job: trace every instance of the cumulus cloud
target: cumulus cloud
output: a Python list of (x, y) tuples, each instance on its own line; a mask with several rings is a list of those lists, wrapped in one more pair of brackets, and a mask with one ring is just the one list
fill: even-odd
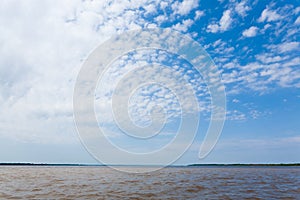
[(246, 16), (248, 11), (252, 9), (247, 5), (246, 1), (242, 1), (238, 3), (237, 2), (235, 6), (235, 10), (240, 16), (244, 17)]
[[(199, 5), (199, 0), (169, 1), (158, 1), (150, 2), (146, 0), (122, 1), (113, 0), (109, 1), (82, 1), (78, 0), (72, 1), (36, 1), (32, 0), (27, 2), (9, 1), (1, 3), (0, 12), (0, 36), (1, 42), (0, 51), (1, 55), (0, 60), (0, 129), (3, 137), (17, 137), (37, 142), (48, 141), (66, 140), (75, 133), (72, 112), (72, 96), (74, 84), (81, 65), (91, 51), (108, 38), (117, 33), (121, 33), (126, 30), (136, 29), (144, 27), (153, 27), (161, 25), (164, 21), (177, 21), (172, 28), (185, 32), (193, 25), (194, 21), (205, 15), (204, 11), (196, 10)], [(224, 12), (218, 26), (220, 31), (226, 31), (230, 26), (232, 21), (229, 10)], [(173, 115), (178, 113), (171, 97), (167, 96), (162, 92), (155, 95), (163, 95), (164, 98), (157, 98), (159, 103), (174, 111)], [(141, 108), (151, 107), (149, 102), (145, 99), (136, 98), (135, 101), (141, 103)], [(195, 88), (200, 98), (208, 99), (202, 86)], [(105, 109), (109, 106), (106, 101), (98, 99), (99, 106)], [(178, 66), (177, 70), (186, 77), (191, 73), (189, 70), (183, 71)], [(198, 83), (202, 80), (198, 77), (192, 77), (189, 82)], [(110, 116), (106, 110), (102, 113), (108, 120)], [(194, 11), (193, 20), (187, 16)], [(155, 20), (147, 20), (154, 15)], [(189, 99), (185, 99), (188, 107)], [(207, 109), (206, 105), (200, 109)], [(165, 11), (172, 10), (171, 14)], [(18, 129), (14, 125), (18, 123)], [(228, 48), (228, 52), (233, 50)]]
[(228, 29), (230, 26), (232, 22), (231, 13), (231, 11), (229, 10), (225, 10), (227, 11), (224, 11), (222, 18), (221, 18), (219, 23), (220, 25), (220, 30), (224, 31), (228, 30)]
[(220, 30), (219, 25), (217, 24), (209, 24), (207, 28), (207, 32), (216, 33)]
[[(91, 50), (114, 34), (129, 29), (136, 29), (146, 24), (144, 19), (136, 17), (142, 13), (129, 11), (129, 7), (133, 9), (138, 8), (142, 5), (149, 5), (141, 1), (132, 2), (128, 1), (117, 2), (113, 1), (109, 2), (95, 1), (77, 1), (28, 1), (24, 2), (12, 1), (2, 2), (0, 9), (0, 39), (1, 43), (0, 50), (1, 54), (0, 61), (0, 122), (1, 137), (12, 137), (35, 142), (65, 140), (71, 137), (75, 133), (72, 115), (72, 93), (77, 74), (81, 64)], [(151, 7), (146, 12), (152, 12)]]
[(250, 28), (243, 31), (242, 35), (245, 37), (255, 37), (256, 36), (258, 31), (258, 27), (254, 26), (251, 26)]
[(185, 32), (193, 25), (194, 21), (190, 19), (186, 19), (188, 20), (183, 20), (183, 22), (179, 23), (176, 24), (171, 27), (174, 28), (176, 30), (183, 32)]
[(197, 20), (201, 18), (201, 17), (205, 15), (204, 11), (197, 10), (195, 13), (195, 18), (193, 19)]
[(198, 0), (184, 0), (181, 2), (177, 1), (172, 5), (172, 9), (174, 13), (175, 14), (186, 15), (190, 13), (190, 11), (197, 7), (199, 2)]
[[(173, 1), (156, 1), (150, 2), (146, 0), (102, 1), (57, 1), (38, 1), (30, 0), (25, 2), (15, 1), (2, 1), (0, 9), (0, 102), (0, 125), (1, 137), (26, 138), (30, 141), (65, 141), (75, 132), (73, 124), (72, 111), (72, 94), (75, 80), (81, 65), (91, 51), (108, 38), (117, 33), (132, 29), (160, 26), (163, 22), (177, 22), (172, 24), (174, 29), (185, 32), (199, 19), (205, 20), (204, 16), (208, 12), (196, 9), (199, 5), (199, 1), (195, 0)], [(254, 57), (258, 60), (248, 63), (240, 64), (232, 58), (240, 47), (236, 45), (231, 45), (230, 41), (216, 40), (213, 44), (209, 45), (216, 61), (222, 62), (223, 78), (230, 91), (241, 88), (251, 89), (257, 91), (266, 90), (274, 84), (283, 87), (300, 87), (299, 80), (299, 58), (285, 56), (280, 54), (295, 52), (299, 49), (299, 42), (295, 41), (296, 28), (293, 29), (293, 37), (287, 34), (287, 29), (291, 31), (290, 24), (281, 24), (276, 27), (280, 34), (288, 36), (284, 43), (272, 46), (269, 50), (280, 55), (260, 52)], [(219, 21), (208, 24), (206, 31), (215, 33), (228, 31), (232, 25), (234, 15), (246, 16), (250, 9), (245, 0), (232, 7), (226, 7)], [(282, 19), (279, 11), (267, 7), (260, 15), (258, 22), (273, 22)], [(176, 111), (172, 96), (167, 96), (167, 100), (157, 99), (160, 104)], [(257, 26), (253, 26), (241, 33), (246, 37), (254, 37), (258, 31)], [(146, 99), (135, 98), (134, 102), (142, 108), (152, 107)], [(109, 108), (107, 101), (98, 99), (99, 107)], [(207, 100), (202, 86), (196, 94)], [(272, 28), (273, 23), (265, 25), (266, 32)], [(158, 96), (165, 95), (166, 90), (154, 94)], [(299, 18), (293, 18), (293, 24), (299, 24)], [(194, 77), (190, 81), (196, 82), (201, 80)], [(103, 116), (109, 118), (105, 109)], [(251, 51), (251, 47), (243, 47), (245, 49)], [(142, 115), (146, 115), (141, 110), (137, 110)], [(297, 7), (293, 13), (299, 13)], [(153, 16), (153, 20), (147, 20)], [(180, 70), (180, 66), (176, 70)]]
[(230, 27), (233, 21), (233, 19), (231, 17), (231, 10), (227, 10), (225, 11), (224, 11), (222, 16), (219, 22), (217, 23), (213, 23), (208, 25), (207, 30), (207, 32), (210, 32), (214, 33), (227, 31)]
[[(282, 62), (276, 62), (271, 58), (262, 56), (258, 56), (258, 59), (261, 59), (267, 63), (252, 62), (245, 65), (233, 64), (235, 68), (234, 68), (229, 72), (223, 72), (222, 77), (223, 82), (227, 85), (231, 85), (230, 89), (226, 91), (229, 93), (238, 93), (245, 90), (250, 89), (254, 91), (258, 91), (263, 93), (268, 92), (270, 88), (274, 87), (274, 84), (280, 87), (293, 87), (300, 88), (299, 80), (300, 82), (300, 72), (297, 67), (299, 64), (296, 58), (291, 60), (282, 58), (275, 58), (279, 60), (283, 60)], [(271, 60), (272, 62), (268, 62)]]
[(300, 45), (300, 42), (286, 42), (284, 43), (283, 43), (279, 45), (278, 44), (278, 49), (280, 53), (284, 53), (295, 50), (298, 50)]
[(265, 22), (265, 21), (269, 22), (276, 21), (280, 19), (281, 19), (281, 17), (276, 11), (272, 10), (271, 10), (268, 8), (266, 8), (266, 10), (265, 8), (261, 14), (260, 19), (259, 17), (258, 22)]
[[(132, 93), (129, 108), (133, 120), (138, 124), (150, 123), (149, 112), (153, 107), (155, 105), (160, 105), (166, 112), (166, 116), (169, 120), (186, 113), (181, 113), (183, 106), (189, 113), (200, 112), (193, 105), (191, 100), (194, 98), (186, 86), (189, 85), (193, 89), (199, 102), (202, 102), (201, 111), (208, 112), (209, 108), (207, 104), (209, 99), (209, 95), (204, 82), (201, 77), (191, 66), (175, 61), (173, 57), (161, 51), (139, 51), (132, 55), (121, 57), (122, 62), (114, 62), (103, 76), (99, 85), (102, 85), (98, 89), (96, 93), (97, 98), (96, 103), (98, 110), (98, 117), (105, 123), (109, 123), (113, 121), (113, 114), (108, 110), (111, 106), (110, 102), (111, 96), (114, 92), (117, 85), (125, 77), (127, 77), (125, 82), (122, 82), (122, 94), (121, 93), (116, 96), (118, 98), (123, 98), (122, 95), (129, 94)], [(167, 67), (162, 68), (154, 65), (158, 63), (164, 63)], [(137, 85), (142, 87), (137, 90), (130, 88)], [(151, 66), (148, 65), (149, 60), (151, 60)], [(162, 85), (158, 85), (155, 83), (165, 83)], [(159, 81), (154, 81), (158, 77), (159, 77)], [(178, 96), (179, 98), (184, 102), (179, 102)], [(155, 82), (151, 84), (151, 80)], [(148, 83), (146, 86), (142, 84)]]

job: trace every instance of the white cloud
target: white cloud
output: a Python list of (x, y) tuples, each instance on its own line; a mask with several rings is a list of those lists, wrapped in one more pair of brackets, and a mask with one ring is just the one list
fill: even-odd
[(197, 10), (195, 13), (195, 17), (194, 20), (198, 20), (199, 19), (203, 16), (205, 15), (204, 11)]
[(300, 16), (295, 20), (295, 24), (298, 24), (296, 25), (300, 24)]
[(198, 5), (199, 1), (197, 0), (184, 0), (181, 2), (176, 1), (172, 6), (172, 11), (173, 9), (174, 14), (185, 15), (189, 14), (191, 10), (195, 9)]
[(297, 15), (300, 11), (300, 6), (296, 8), (295, 7), (294, 13)]
[(247, 11), (251, 10), (251, 9), (247, 4), (246, 6), (246, 1), (241, 1), (240, 3), (236, 3), (235, 7), (235, 11), (241, 16), (243, 16), (243, 17), (247, 15)]
[(247, 120), (246, 119), (246, 115), (243, 113), (237, 110), (233, 110), (231, 111), (227, 111), (226, 116), (226, 120), (237, 121)]
[(298, 67), (299, 65), (299, 58), (292, 57), (288, 55), (284, 56), (280, 56), (276, 54), (272, 53), (262, 53), (255, 56), (257, 60), (256, 62), (249, 63), (245, 65), (241, 65), (235, 61), (230, 62), (220, 66), (225, 69), (230, 69), (230, 71), (225, 71), (222, 75), (222, 80), (226, 86), (227, 90), (227, 94), (231, 94), (239, 93), (243, 91), (248, 90), (258, 91), (262, 93), (270, 92), (270, 88), (274, 88), (274, 84), (280, 87), (291, 87), (300, 88), (300, 71)]
[(256, 59), (266, 64), (274, 63), (283, 61), (288, 59), (290, 57), (286, 56), (283, 57), (279, 55), (275, 55), (268, 53), (270, 54), (266, 53), (264, 53), (256, 55)]
[[(231, 45), (227, 42), (223, 41), (220, 39), (210, 45), (209, 49), (212, 49), (212, 54), (210, 54), (214, 57), (214, 61), (217, 63), (221, 63), (228, 62), (232, 57), (233, 59), (233, 53), (235, 49), (234, 47), (230, 46)], [(221, 55), (223, 56), (220, 56)]]
[(220, 29), (218, 24), (209, 24), (207, 28), (207, 32), (217, 33), (219, 30)]
[(219, 23), (220, 25), (220, 29), (221, 31), (225, 31), (228, 30), (232, 22), (231, 13), (231, 11), (229, 10), (225, 10), (227, 11), (224, 11), (223, 15)]
[(227, 11), (224, 11), (222, 16), (219, 22), (217, 23), (213, 23), (208, 25), (207, 30), (207, 32), (211, 32), (214, 33), (227, 31), (230, 27), (233, 21), (233, 19), (231, 17), (231, 11), (229, 10), (225, 10)]
[(243, 31), (242, 35), (245, 37), (252, 37), (256, 36), (258, 31), (258, 27), (254, 26), (251, 26), (250, 28)]
[(234, 103), (238, 103), (241, 102), (237, 99), (233, 99), (232, 102)]
[(225, 43), (221, 41), (223, 40), (219, 39), (218, 40), (214, 42), (212, 46), (215, 48), (216, 47), (220, 45), (223, 46), (225, 45)]
[(75, 131), (72, 115), (72, 96), (75, 79), (82, 62), (89, 52), (113, 34), (129, 29), (136, 29), (146, 24), (143, 18), (137, 16), (141, 15), (139, 8), (143, 6), (147, 7), (148, 12), (155, 12), (151, 6), (143, 1), (105, 1), (81, 1), (28, 1), (24, 2), (14, 1), (1, 2), (0, 11), (0, 54), (0, 127), (1, 137), (21, 138), (25, 141), (44, 142), (58, 142), (59, 138), (65, 140), (74, 141)]
[(266, 10), (265, 8), (261, 14), (260, 19), (259, 17), (258, 22), (262, 22), (267, 21), (267, 22), (276, 21), (282, 18), (281, 17), (276, 11), (271, 10), (268, 8), (266, 8)]
[(265, 33), (265, 31), (272, 27), (270, 24), (265, 24), (263, 30), (262, 28), (262, 33)]
[(158, 24), (160, 24), (168, 20), (167, 16), (162, 15), (160, 15), (158, 16), (154, 19)]
[(162, 1), (161, 0), (160, 4), (159, 4), (161, 9), (164, 10), (167, 8), (168, 4), (168, 2)]
[[(162, 10), (171, 7), (176, 15), (186, 16), (198, 6), (199, 1), (193, 0), (186, 0), (182, 2), (165, 2), (161, 1), (149, 2), (145, 0), (123, 1), (29, 1), (24, 2), (14, 1), (5, 1), (1, 3), (0, 12), (0, 97), (0, 128), (1, 136), (14, 137), (35, 141), (66, 140), (75, 132), (73, 125), (72, 112), (72, 95), (75, 79), (82, 62), (93, 49), (110, 36), (128, 29), (134, 29), (149, 25), (154, 26), (170, 19), (166, 14), (156, 16), (156, 22), (148, 22), (141, 16), (151, 14), (157, 14), (156, 8), (159, 4)], [(224, 68), (231, 70), (223, 75), (224, 83), (234, 85), (238, 87), (256, 90), (264, 90), (274, 83), (283, 87), (300, 87), (299, 80), (299, 72), (295, 66), (299, 66), (299, 59), (293, 58), (288, 59), (284, 56), (268, 55), (256, 57), (262, 64), (255, 62), (240, 66), (238, 62), (225, 63)], [(234, 9), (224, 11), (220, 21), (208, 25), (207, 31), (215, 33), (229, 30), (233, 22)], [(216, 53), (230, 56), (235, 48), (221, 40), (217, 40), (212, 46)], [(279, 45), (275, 45), (274, 49), (281, 53), (299, 50), (299, 42), (287, 42)], [(266, 9), (261, 14), (260, 21), (269, 22), (281, 19), (275, 10)], [(186, 18), (173, 27), (185, 33), (194, 21)], [(245, 16), (249, 8), (242, 2), (236, 5), (235, 11), (241, 16)], [(158, 102), (176, 111), (171, 97), (165, 102), (158, 98)], [(204, 15), (203, 11), (196, 10), (194, 20)], [(141, 108), (149, 106), (146, 100), (136, 99), (137, 102), (144, 103)], [(255, 30), (248, 30), (244, 36), (253, 36)], [(220, 60), (228, 62), (228, 57), (215, 57)], [(105, 101), (100, 102), (100, 106), (108, 107)], [(140, 10), (141, 6), (146, 10)]]
[[(44, 142), (50, 141), (55, 142), (74, 138), (75, 130), (72, 113), (72, 99), (74, 83), (82, 62), (95, 47), (116, 33), (121, 33), (125, 30), (140, 28), (144, 26), (154, 26), (168, 20), (168, 16), (162, 15), (156, 16), (156, 22), (146, 22), (142, 15), (157, 14), (156, 6), (160, 5), (162, 9), (173, 6), (175, 13), (179, 15), (185, 15), (198, 6), (198, 1), (185, 1), (181, 3), (165, 2), (158, 1), (154, 2), (136, 0), (132, 1), (62, 1), (28, 1), (24, 2), (12, 1), (1, 3), (0, 12), (0, 51), (1, 55), (0, 60), (0, 127), (1, 137), (20, 138), (25, 141)], [(190, 19), (186, 19), (174, 27), (185, 32), (194, 22)], [(108, 103), (99, 100), (99, 106), (109, 108)], [(167, 101), (169, 108), (176, 110), (175, 105)], [(108, 119), (110, 115), (105, 111), (102, 115)], [(200, 18), (203, 13), (196, 11), (196, 16)], [(159, 103), (166, 105), (164, 101), (160, 99)], [(144, 104), (143, 108), (150, 106)], [(141, 6), (146, 10), (140, 10)]]
[(287, 60), (287, 61), (283, 63), (283, 66), (286, 67), (296, 66), (299, 65), (300, 61), (300, 57), (295, 57), (295, 58)]
[(174, 29), (179, 31), (186, 32), (188, 29), (189, 28), (193, 25), (194, 21), (190, 19), (186, 19), (188, 20), (183, 20), (183, 22), (181, 23), (177, 23), (177, 24), (172, 26), (173, 29), (174, 27)]
[[(192, 97), (190, 92), (186, 86), (189, 81), (195, 92), (200, 94), (197, 98), (201, 98), (206, 103), (201, 106), (201, 111), (207, 112), (209, 109), (205, 99), (208, 94), (205, 88), (204, 83), (200, 76), (193, 77), (194, 71), (187, 66), (174, 64), (172, 71), (166, 67), (163, 69), (155, 67), (149, 66), (147, 61), (151, 60), (151, 63), (164, 62), (172, 60), (172, 58), (165, 53), (160, 52), (158, 58), (154, 52), (144, 51), (134, 55), (133, 57), (128, 57), (124, 56), (125, 62), (116, 62), (112, 64), (108, 70), (103, 76), (99, 85), (101, 85), (96, 92), (97, 99), (96, 103), (99, 116), (102, 122), (109, 123), (113, 121), (113, 114), (107, 109), (112, 107), (110, 103), (111, 96), (106, 94), (112, 94), (117, 84), (125, 75), (131, 77), (127, 77), (127, 81), (122, 82), (122, 93), (129, 94), (135, 91), (130, 100), (130, 111), (132, 119), (138, 124), (143, 125), (149, 123), (149, 112), (153, 107), (155, 105), (160, 105), (166, 112), (168, 120), (181, 115), (181, 108), (184, 107), (190, 113), (199, 112), (192, 104)], [(142, 85), (149, 82), (155, 80), (155, 77), (160, 77), (158, 82), (169, 84), (163, 84), (167, 89), (154, 84), (150, 84), (136, 90), (130, 88), (136, 85)], [(178, 102), (178, 97), (182, 98), (183, 102)], [(119, 94), (117, 98), (123, 98), (123, 95)]]
[(285, 53), (295, 50), (299, 50), (299, 48), (300, 42), (285, 42), (287, 43), (283, 43), (279, 45), (278, 44), (278, 49), (280, 53)]
[(146, 14), (152, 14), (157, 12), (156, 6), (153, 4), (151, 4), (144, 7), (144, 8), (146, 11), (145, 15)]

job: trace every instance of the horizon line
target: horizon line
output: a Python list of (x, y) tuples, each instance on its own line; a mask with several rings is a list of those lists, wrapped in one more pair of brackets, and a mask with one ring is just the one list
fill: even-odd
[[(139, 165), (135, 164), (129, 165), (115, 164), (111, 165), (101, 164), (97, 164), (77, 163), (42, 163), (22, 162), (2, 162), (1, 164), (0, 162), (0, 166), (99, 166), (108, 167), (112, 166), (127, 167), (160, 167), (163, 165)], [(300, 163), (296, 162), (294, 163), (207, 163), (203, 164), (199, 163), (186, 164), (170, 165), (164, 167), (187, 167), (208, 166), (300, 166)]]

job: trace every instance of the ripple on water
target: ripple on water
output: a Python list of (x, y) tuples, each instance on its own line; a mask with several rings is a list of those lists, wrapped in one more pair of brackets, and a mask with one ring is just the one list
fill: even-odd
[(0, 167), (0, 199), (76, 199), (165, 199), (299, 199), (300, 187), (300, 168), (283, 168), (250, 168), (244, 167), (238, 168), (222, 167), (208, 168), (202, 167), (186, 168), (166, 168), (155, 172), (143, 174), (131, 174), (119, 172), (106, 167)]

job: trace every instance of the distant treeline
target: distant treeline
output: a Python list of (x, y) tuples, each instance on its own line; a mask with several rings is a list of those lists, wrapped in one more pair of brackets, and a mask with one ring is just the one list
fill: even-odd
[(0, 163), (0, 167), (1, 165), (4, 166), (102, 166), (100, 165), (84, 164), (53, 164), (49, 163), (51, 164), (45, 163)]
[[(197, 167), (204, 166), (202, 167), (213, 166), (225, 167), (228, 166), (254, 166), (252, 167), (259, 166), (300, 166), (300, 163), (289, 163), (271, 164), (242, 164), (238, 163), (236, 164), (194, 164), (178, 166), (169, 166), (172, 167)], [(61, 164), (35, 163), (0, 163), (0, 166), (104, 166), (106, 165), (96, 164)], [(131, 166), (127, 165), (125, 165), (129, 167)], [(113, 166), (117, 166), (119, 165), (115, 165)], [(144, 166), (147, 167), (147, 165)], [(136, 166), (138, 165), (133, 165)], [(120, 166), (122, 166), (121, 164)]]
[(191, 167), (196, 166), (300, 166), (300, 163), (288, 163), (272, 164), (242, 164), (239, 163), (235, 164), (193, 164), (187, 165)]

